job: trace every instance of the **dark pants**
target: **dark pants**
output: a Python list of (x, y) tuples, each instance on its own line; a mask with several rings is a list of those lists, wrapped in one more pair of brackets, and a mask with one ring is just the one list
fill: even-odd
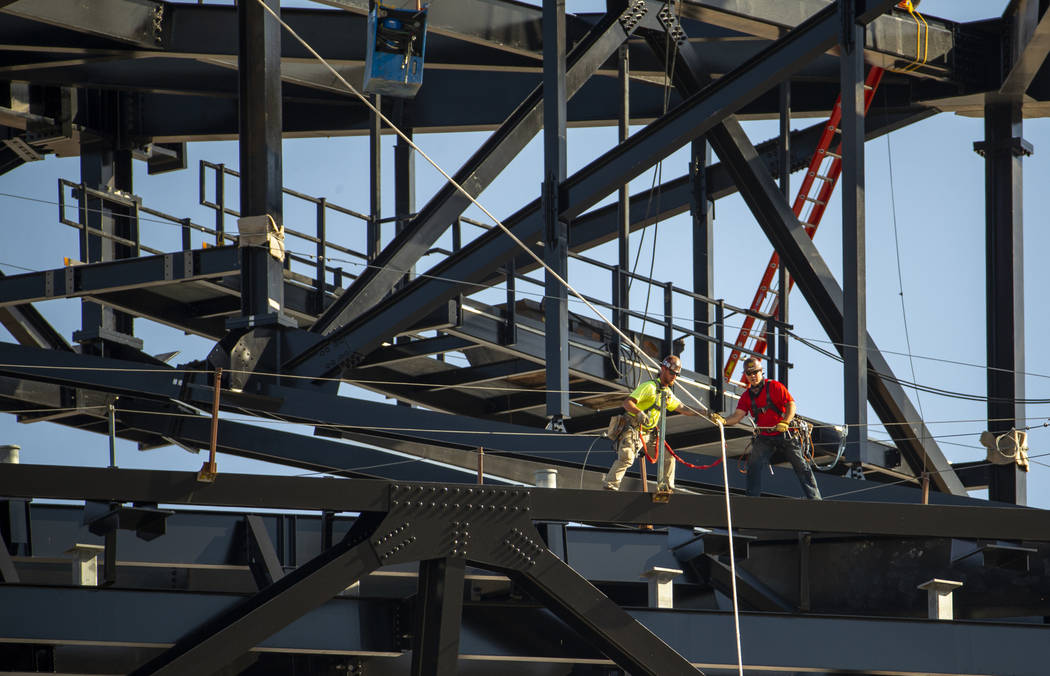
[(805, 498), (819, 500), (821, 496), (812, 470), (802, 455), (801, 445), (795, 438), (786, 433), (772, 435), (757, 435), (753, 440), (747, 468), (747, 494), (751, 496), (760, 496), (762, 481), (772, 455), (777, 451), (781, 451), (790, 463), (801, 485)]

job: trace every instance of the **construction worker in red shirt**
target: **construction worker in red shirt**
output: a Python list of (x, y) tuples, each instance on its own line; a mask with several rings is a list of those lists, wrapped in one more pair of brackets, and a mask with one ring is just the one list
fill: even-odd
[(751, 357), (744, 362), (744, 374), (749, 387), (741, 396), (736, 409), (727, 419), (717, 414), (711, 415), (714, 422), (730, 426), (739, 423), (748, 412), (754, 418), (757, 428), (753, 441), (747, 467), (747, 495), (760, 496), (763, 477), (772, 455), (779, 450), (787, 458), (800, 482), (804, 496), (809, 499), (820, 500), (821, 496), (811, 467), (803, 456), (800, 441), (789, 432), (789, 427), (796, 414), (796, 404), (792, 396), (785, 386), (776, 381), (765, 379), (760, 359)]

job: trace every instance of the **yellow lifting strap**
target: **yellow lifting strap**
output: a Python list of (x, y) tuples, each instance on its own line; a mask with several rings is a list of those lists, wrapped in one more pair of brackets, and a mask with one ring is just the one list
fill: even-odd
[[(915, 21), (917, 29), (916, 40), (916, 55), (915, 59), (902, 69), (897, 72), (910, 72), (916, 70), (927, 62), (928, 58), (929, 42), (929, 28), (928, 24), (922, 15), (915, 9), (921, 0), (902, 0), (897, 3), (897, 8), (907, 10)], [(922, 38), (925, 33), (925, 39)]]

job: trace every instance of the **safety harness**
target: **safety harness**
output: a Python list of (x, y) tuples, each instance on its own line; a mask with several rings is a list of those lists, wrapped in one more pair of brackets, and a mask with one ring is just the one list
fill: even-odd
[(757, 423), (759, 415), (770, 410), (775, 411), (782, 419), (784, 411), (773, 401), (769, 392), (769, 379), (763, 380), (763, 388), (762, 392), (764, 395), (765, 403), (762, 407), (757, 406), (757, 397), (751, 393), (750, 388), (748, 391), (751, 400), (750, 403), (751, 414)]
[[(801, 446), (804, 459), (813, 462), (812, 424), (796, 415), (789, 424), (787, 434), (796, 439)], [(750, 397), (750, 412), (756, 423), (760, 414), (772, 410), (782, 419), (784, 412), (772, 399), (769, 390), (769, 380), (765, 378), (762, 392), (764, 396), (765, 402), (761, 407), (757, 405), (757, 397), (748, 390)], [(753, 434), (757, 435), (758, 431), (754, 429)]]

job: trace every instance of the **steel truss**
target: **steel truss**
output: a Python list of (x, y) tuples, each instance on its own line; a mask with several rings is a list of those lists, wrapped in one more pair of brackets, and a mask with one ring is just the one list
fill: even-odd
[[(366, 252), (337, 249), (373, 264), (357, 277), (328, 264), (327, 201), (281, 189), (281, 141), (299, 135), (368, 134), (379, 148), (379, 118), (345, 92), (289, 38), (256, 0), (230, 7), (142, 0), (18, 0), (0, 5), (0, 44), (12, 68), (0, 96), (0, 173), (53, 153), (81, 155), (81, 180), (59, 184), (80, 206), (78, 227), (83, 265), (0, 278), (0, 321), (19, 344), (0, 343), (0, 407), (25, 422), (45, 420), (134, 440), (144, 449), (176, 444), (263, 459), (351, 480), (222, 475), (210, 485), (184, 473), (14, 465), (0, 472), (0, 606), (25, 612), (0, 615), (0, 664), (24, 671), (289, 673), (486, 673), (488, 662), (541, 664), (542, 673), (683, 673), (736, 667), (725, 601), (735, 581), (727, 561), (726, 514), (719, 469), (679, 469), (680, 494), (659, 506), (643, 494), (594, 491), (613, 453), (600, 431), (640, 368), (606, 327), (568, 314), (564, 290), (548, 279), (545, 304), (525, 303), (514, 291), (538, 265), (497, 228), (463, 242), (467, 197), (449, 183), (415, 211), (411, 149), (398, 142), (396, 214), (382, 219), (379, 153), (369, 159), (373, 203), (368, 215), (337, 207), (367, 227)], [(541, 130), (547, 149), (542, 194), (503, 221), (541, 260), (564, 273), (570, 257), (607, 271), (618, 324), (630, 327), (624, 267), (586, 258), (587, 250), (690, 208), (698, 234), (710, 227), (709, 202), (739, 191), (833, 342), (845, 343), (847, 418), (862, 430), (867, 402), (893, 433), (894, 447), (850, 437), (846, 464), (873, 477), (918, 483), (920, 471), (932, 470), (931, 505), (918, 505), (914, 487), (884, 485), (873, 495), (855, 478), (823, 473), (820, 485), (835, 503), (732, 497), (745, 636), (781, 636), (792, 648), (747, 642), (744, 664), (754, 669), (918, 673), (1043, 673), (1050, 528), (1045, 512), (970, 500), (965, 488), (987, 484), (993, 501), (1024, 504), (1024, 474), (1012, 466), (957, 473), (933, 441), (864, 326), (862, 142), (945, 110), (984, 114), (988, 232), (989, 419), (1006, 430), (1024, 417), (1024, 364), (1020, 186), (1023, 117), (1044, 114), (1050, 95), (1046, 2), (1020, 0), (1001, 19), (970, 26), (928, 17), (926, 49), (917, 53), (911, 16), (889, 0), (770, 0), (611, 1), (602, 15), (564, 15), (564, 6), (454, 0), (431, 9), (427, 84), (413, 101), (376, 100), (406, 131), (493, 130), (453, 178), (476, 197)], [(754, 146), (736, 118), (824, 111), (842, 90), (847, 282), (840, 288), (774, 182), (805, 162), (821, 131), (810, 127)], [(228, 168), (212, 166), (215, 228), (146, 209), (131, 186), (131, 159), (146, 159), (152, 172), (185, 168), (185, 142), (237, 137), (241, 143), (239, 212), (224, 204)], [(664, 285), (664, 320), (654, 335), (633, 335), (652, 355), (682, 351), (687, 340), (706, 356), (686, 373), (721, 408), (728, 390), (721, 379), (725, 302), (709, 296), (709, 249), (697, 247), (693, 290)], [(282, 218), (289, 195), (317, 205), (316, 232), (288, 232), (318, 247), (309, 275), (261, 247), (233, 247), (226, 216)], [(343, 70), (360, 65), (367, 2), (324, 0), (327, 9), (286, 9), (265, 2)], [(218, 341), (207, 358), (173, 367), (144, 352), (133, 319), (156, 321)], [(565, 126), (630, 122), (649, 124), (570, 176), (565, 169)], [(687, 143), (694, 150), (692, 171), (659, 187), (659, 209), (650, 210), (651, 191), (594, 206)], [(91, 543), (104, 542), (98, 591), (69, 584), (54, 571), (56, 541), (90, 560)], [(927, 620), (920, 585), (934, 578), (964, 581), (955, 610), (967, 623)], [(76, 351), (31, 305), (58, 297), (84, 300)], [(678, 417), (667, 428), (674, 447), (704, 456), (717, 453), (718, 429)], [(654, 566), (682, 570), (674, 609), (647, 608), (641, 576)], [(140, 233), (142, 211), (182, 226), (182, 250), (150, 250)], [(855, 107), (864, 62), (890, 70), (869, 117)], [(196, 505), (317, 511), (321, 516), (187, 513)], [(394, 406), (336, 395), (341, 379), (415, 406)], [(552, 467), (581, 489), (528, 490), (537, 470)], [(412, 271), (451, 227), (454, 245), (441, 262), (413, 279)], [(493, 307), (469, 298), (473, 283), (505, 287), (507, 303)], [(775, 495), (798, 496), (794, 478), (778, 469), (767, 487)], [(676, 295), (701, 316), (690, 329), (673, 322)], [(223, 410), (256, 417), (260, 424), (210, 419), (216, 396)], [(86, 500), (84, 509), (33, 505), (32, 497)], [(219, 557), (200, 542), (218, 523), (224, 535)], [(271, 430), (272, 421), (312, 426), (314, 436)], [(746, 453), (746, 432), (729, 430), (729, 455)], [(665, 72), (676, 88), (669, 113), (662, 110)], [(68, 610), (110, 622), (56, 622)], [(168, 622), (142, 622), (135, 611), (145, 606)], [(542, 431), (551, 415), (575, 434)], [(442, 361), (451, 351), (468, 355), (466, 368)], [(398, 230), (386, 248), (380, 233), (388, 221)], [(194, 248), (201, 233), (218, 246)], [(708, 167), (708, 146), (722, 161)], [(491, 485), (470, 486), (476, 472)]]

